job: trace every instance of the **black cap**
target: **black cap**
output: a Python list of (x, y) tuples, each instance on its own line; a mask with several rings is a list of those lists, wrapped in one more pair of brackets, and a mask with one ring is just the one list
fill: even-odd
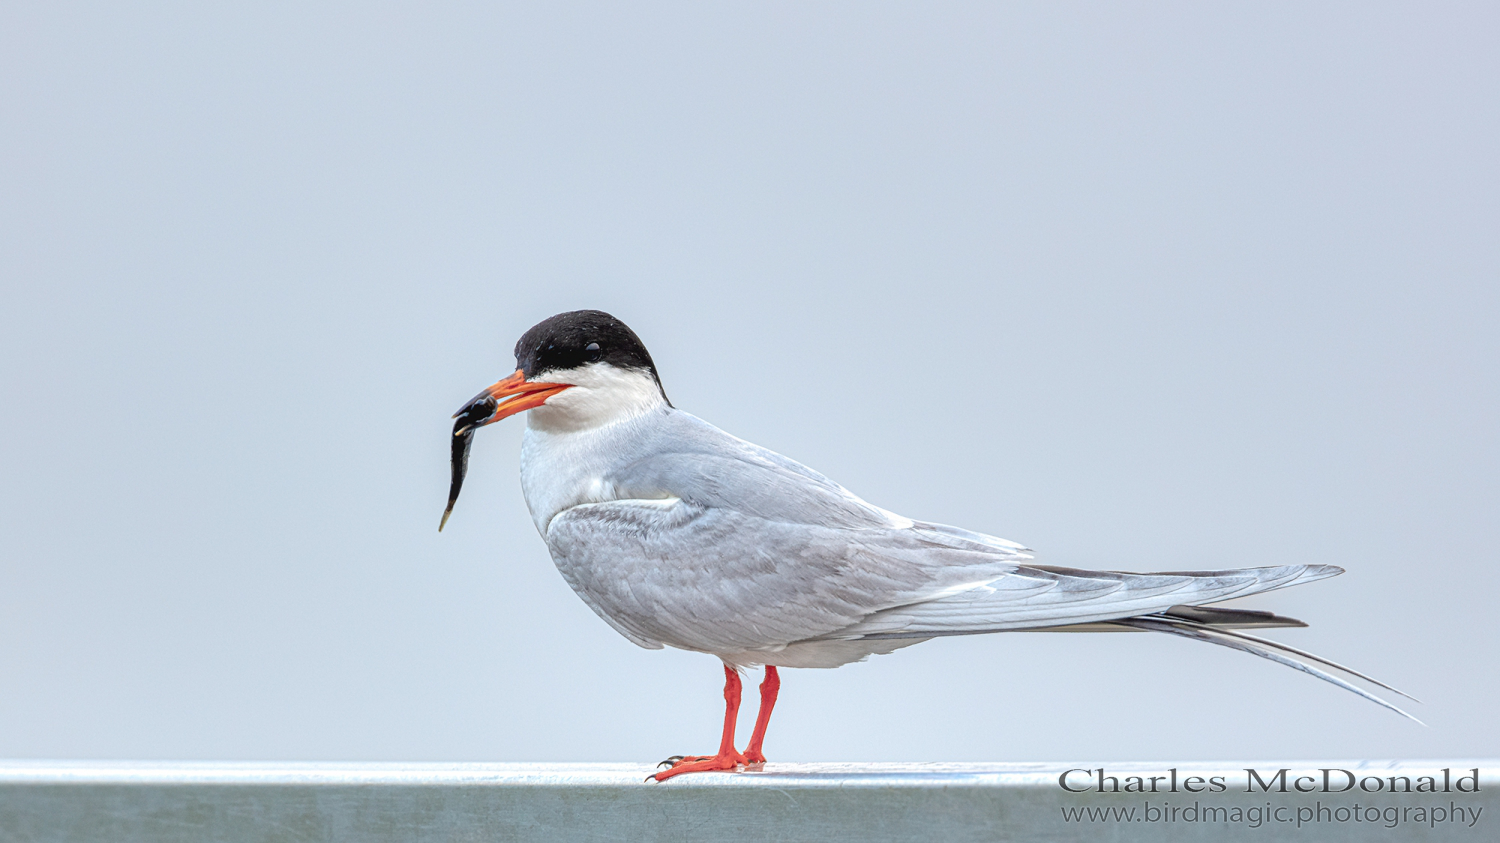
[(515, 346), (516, 365), (530, 381), (547, 372), (572, 369), (595, 363), (607, 363), (621, 369), (634, 369), (648, 371), (660, 389), (660, 379), (650, 354), (637, 336), (625, 323), (605, 312), (594, 310), (578, 310), (555, 315), (537, 324), (523, 334)]

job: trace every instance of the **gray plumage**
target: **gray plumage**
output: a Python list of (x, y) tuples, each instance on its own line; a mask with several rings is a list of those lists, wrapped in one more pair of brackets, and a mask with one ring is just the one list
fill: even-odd
[[(958, 528), (906, 519), (871, 505), (804, 465), (735, 437), (660, 400), (599, 425), (568, 423), (591, 413), (554, 407), (566, 393), (533, 412), (523, 447), (523, 488), (537, 526), (565, 580), (597, 614), (628, 639), (645, 648), (668, 646), (714, 654), (735, 666), (834, 667), (941, 636), (1023, 630), (1089, 631), (1151, 629), (1229, 646), (1308, 670), (1271, 641), (1220, 634), (1230, 628), (1302, 625), (1267, 613), (1202, 608), (1207, 604), (1314, 581), (1343, 573), (1329, 565), (1284, 565), (1264, 568), (1153, 574), (1068, 569), (1035, 564), (1031, 550), (1015, 543)], [(1400, 709), (1315, 668), (1309, 672), (1396, 710)]]

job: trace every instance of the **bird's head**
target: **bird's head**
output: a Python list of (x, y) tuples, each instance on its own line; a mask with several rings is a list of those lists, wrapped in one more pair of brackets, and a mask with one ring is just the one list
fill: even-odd
[(619, 420), (667, 402), (651, 356), (634, 332), (620, 320), (602, 311), (582, 310), (559, 314), (537, 324), (522, 335), (515, 347), (516, 371), (476, 395), (453, 416), (464, 423), (455, 427), (455, 436), (467, 428), (477, 428), (530, 409), (529, 423), (536, 428), (560, 431), (585, 429)]
[(446, 521), (461, 486), (466, 467), (469, 444), (476, 429), (527, 410), (530, 427), (549, 432), (581, 431), (630, 418), (668, 404), (652, 359), (635, 333), (621, 321), (603, 311), (579, 310), (552, 316), (525, 332), (515, 346), (516, 371), (482, 391), (454, 413), (453, 478)]

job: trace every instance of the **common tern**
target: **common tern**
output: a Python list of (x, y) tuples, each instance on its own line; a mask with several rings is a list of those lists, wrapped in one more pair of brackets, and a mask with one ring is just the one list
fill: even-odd
[[(483, 426), (528, 410), (520, 463), (522, 489), (533, 520), (562, 576), (586, 604), (621, 635), (643, 648), (672, 647), (715, 655), (724, 663), (726, 712), (719, 750), (713, 756), (672, 756), (650, 777), (658, 781), (689, 772), (754, 768), (764, 763), (763, 740), (780, 685), (778, 668), (832, 668), (944, 636), (1011, 631), (1159, 631), (1242, 650), (1316, 676), (1407, 717), (1412, 716), (1334, 672), (1403, 693), (1333, 662), (1240, 630), (1306, 625), (1268, 612), (1214, 607), (1209, 604), (1332, 577), (1343, 569), (1319, 564), (1164, 573), (1081, 570), (1036, 564), (1028, 547), (989, 535), (903, 517), (865, 501), (796, 461), (728, 434), (670, 404), (646, 346), (625, 323), (601, 311), (583, 310), (554, 315), (529, 329), (515, 345), (516, 371), (471, 399), (455, 415), (450, 496), (439, 529), (446, 523), (459, 494), (474, 433)], [(741, 694), (740, 669), (764, 666), (759, 714), (745, 752), (736, 750), (734, 734)]]

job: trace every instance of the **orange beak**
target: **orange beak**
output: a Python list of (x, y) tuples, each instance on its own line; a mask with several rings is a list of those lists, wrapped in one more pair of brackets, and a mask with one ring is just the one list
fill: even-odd
[(483, 390), (455, 413), (453, 418), (466, 417), (467, 424), (460, 423), (454, 430), (454, 435), (459, 436), (476, 428), (496, 422), (515, 414), (540, 406), (549, 398), (567, 389), (573, 385), (542, 382), (528, 382), (519, 368), (515, 373)]

